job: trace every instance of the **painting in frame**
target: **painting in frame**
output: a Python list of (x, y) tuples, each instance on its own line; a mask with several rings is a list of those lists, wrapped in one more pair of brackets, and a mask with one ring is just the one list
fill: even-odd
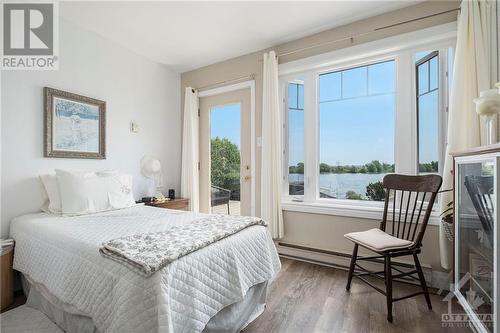
[(105, 126), (106, 104), (104, 101), (51, 88), (45, 86), (44, 91), (44, 157), (69, 158), (105, 159)]

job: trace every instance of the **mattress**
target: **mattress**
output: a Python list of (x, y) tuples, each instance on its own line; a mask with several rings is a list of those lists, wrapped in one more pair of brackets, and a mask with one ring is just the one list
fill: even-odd
[(75, 217), (63, 217), (42, 213), (25, 215), (13, 220), (11, 224), (11, 237), (16, 240), (14, 267), (32, 281), (42, 286), (45, 291), (63, 303), (67, 312), (90, 317), (100, 332), (201, 332), (210, 319), (228, 305), (241, 301), (251, 286), (274, 279), (280, 268), (279, 258), (267, 228), (260, 226), (252, 226), (206, 247), (176, 260), (148, 279), (113, 261), (100, 256), (98, 249), (107, 240), (140, 233), (165, 231), (172, 226), (205, 216), (201, 214), (142, 206), (136, 206), (126, 209)]

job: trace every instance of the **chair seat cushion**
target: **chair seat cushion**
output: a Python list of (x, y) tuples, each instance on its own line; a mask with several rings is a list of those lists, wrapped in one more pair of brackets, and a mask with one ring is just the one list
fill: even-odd
[(414, 244), (414, 242), (398, 238), (388, 234), (378, 228), (374, 228), (369, 230), (360, 232), (356, 232), (345, 234), (344, 237), (354, 242), (355, 243), (372, 250), (378, 252), (408, 248)]

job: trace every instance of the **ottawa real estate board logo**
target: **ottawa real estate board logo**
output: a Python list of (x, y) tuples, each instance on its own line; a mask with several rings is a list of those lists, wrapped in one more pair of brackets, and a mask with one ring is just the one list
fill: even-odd
[(1, 70), (54, 70), (58, 69), (58, 8), (56, 2), (18, 2), (9, 1), (7, 2), (2, 2), (1, 10), (2, 24), (2, 37)]

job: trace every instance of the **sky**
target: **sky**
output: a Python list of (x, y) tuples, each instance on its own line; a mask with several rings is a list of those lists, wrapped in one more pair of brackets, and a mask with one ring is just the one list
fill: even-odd
[[(418, 121), (419, 139), (419, 163), (426, 163), (438, 160), (438, 136), (438, 90), (434, 90), (438, 88), (438, 58), (434, 57), (429, 61), (418, 66), (419, 83), (418, 90), (419, 95), (418, 102), (419, 117)], [(420, 80), (421, 76), (426, 79)]]
[[(332, 165), (360, 165), (376, 160), (390, 164), (394, 163), (395, 103), (395, 61), (386, 62), (339, 72), (320, 75), (319, 102), (320, 122), (319, 126), (320, 150), (320, 162)], [(437, 141), (437, 107), (438, 95), (437, 91), (423, 95), (419, 105), (419, 162), (428, 162), (438, 160)], [(303, 103), (303, 86), (289, 85), (289, 166), (304, 161), (303, 114)], [(232, 104), (211, 109), (211, 137), (225, 137), (240, 147), (240, 105)], [(430, 69), (431, 76), (437, 74), (437, 67)]]
[[(330, 165), (363, 165), (373, 160), (377, 160), (390, 164), (394, 163), (395, 101), (395, 65), (394, 60), (382, 63), (320, 75), (319, 84), (319, 117), (320, 163), (326, 163)], [(419, 130), (419, 162), (430, 162), (438, 159), (437, 142), (437, 90), (422, 97), (420, 103)], [(303, 127), (303, 111), (294, 108), (303, 108), (303, 93), (299, 86), (291, 84), (289, 88), (289, 151), (289, 165), (295, 165), (304, 160)], [(430, 70), (437, 76), (437, 67)]]
[(228, 139), (239, 147), (240, 147), (240, 104), (230, 104), (211, 109), (211, 138), (219, 137), (222, 138), (224, 137)]
[[(319, 82), (319, 117), (320, 163), (326, 163), (330, 165), (361, 165), (376, 160), (390, 164), (394, 163), (394, 123), (395, 97), (394, 88), (395, 66), (393, 61), (320, 75)], [(289, 165), (295, 165), (299, 162), (303, 162), (304, 150), (302, 143), (303, 139), (302, 112), (292, 110), (289, 114)], [(288, 93), (291, 98), (296, 96), (292, 93)], [(289, 106), (293, 103), (290, 99)]]
[(438, 114), (438, 90), (433, 91), (420, 97), (419, 104), (419, 163), (426, 163), (438, 160), (438, 124), (437, 120)]

